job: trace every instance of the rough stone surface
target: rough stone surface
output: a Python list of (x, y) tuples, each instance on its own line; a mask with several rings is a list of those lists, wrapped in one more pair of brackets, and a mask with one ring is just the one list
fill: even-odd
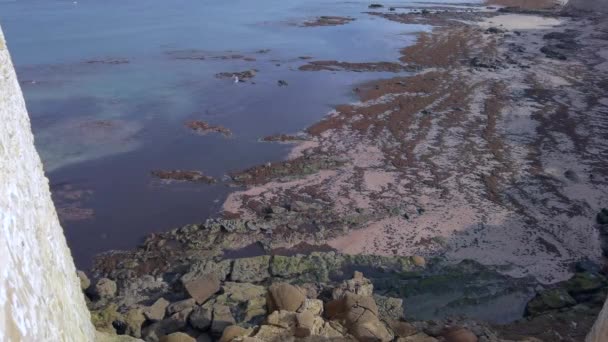
[(157, 321), (161, 320), (165, 317), (166, 309), (170, 303), (165, 298), (160, 298), (154, 302), (151, 306), (144, 310), (144, 314), (148, 320), (153, 321)]
[(213, 308), (213, 319), (211, 327), (211, 331), (213, 335), (220, 336), (223, 332), (225, 328), (236, 323), (236, 322), (228, 306), (216, 304)]
[(296, 322), (295, 337), (306, 337), (310, 336), (313, 332), (314, 322), (314, 315), (309, 311), (304, 311), (304, 312), (296, 314)]
[(115, 282), (114, 281), (107, 278), (101, 278), (103, 279), (99, 279), (94, 288), (94, 294), (100, 298), (111, 298), (115, 296), (117, 291), (117, 286)]
[(192, 309), (196, 304), (196, 302), (193, 297), (188, 299), (183, 300), (176, 302), (175, 302), (169, 305), (166, 310), (168, 315), (174, 315), (172, 314), (188, 309)]
[(76, 270), (54, 207), (40, 158), (34, 146), (34, 139), (23, 96), (8, 52), (3, 33), (0, 28), (0, 209), (0, 300), (0, 341), (93, 341), (95, 334), (85, 302)]
[(199, 304), (202, 304), (214, 294), (220, 290), (220, 281), (215, 275), (211, 274), (194, 279), (183, 281), (184, 286), (189, 295)]
[(210, 303), (206, 303), (205, 305), (194, 308), (194, 309), (189, 318), (190, 324), (194, 327), (200, 330), (205, 331), (210, 328), (212, 321), (213, 307)]
[(219, 342), (229, 342), (238, 337), (240, 337), (247, 336), (251, 331), (251, 330), (243, 328), (239, 326), (235, 325), (232, 325), (225, 328), (220, 339), (219, 338)]
[(133, 308), (128, 311), (124, 316), (124, 322), (126, 326), (125, 334), (130, 335), (136, 337), (141, 337), (141, 328), (143, 323), (145, 322), (146, 318), (144, 314), (144, 309), (140, 308)]
[(234, 262), (231, 277), (232, 280), (238, 282), (246, 282), (251, 283), (260, 282), (270, 277), (269, 268), (270, 256), (260, 256), (256, 257), (236, 259)]

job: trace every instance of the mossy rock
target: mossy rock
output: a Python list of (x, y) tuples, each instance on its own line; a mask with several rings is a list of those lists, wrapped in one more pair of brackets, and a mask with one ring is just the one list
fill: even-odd
[(575, 274), (572, 278), (565, 282), (564, 286), (567, 291), (572, 294), (576, 294), (595, 291), (607, 285), (606, 279), (600, 275), (587, 272), (584, 273), (579, 273)]
[(323, 282), (328, 280), (328, 273), (325, 261), (317, 255), (311, 255), (307, 256), (274, 256), (270, 263), (270, 271), (273, 277), (277, 277), (287, 279), (292, 279), (297, 278), (298, 281), (316, 281)]
[(526, 312), (530, 315), (536, 315), (542, 313), (546, 311), (558, 309), (569, 306), (572, 306), (576, 304), (575, 298), (572, 298), (566, 290), (562, 288), (558, 288), (541, 292), (527, 304)]
[(113, 321), (119, 321), (124, 320), (122, 316), (118, 311), (118, 305), (114, 304), (110, 304), (102, 309), (91, 311), (91, 320), (95, 328), (99, 331), (104, 332), (116, 334), (116, 331), (113, 325)]

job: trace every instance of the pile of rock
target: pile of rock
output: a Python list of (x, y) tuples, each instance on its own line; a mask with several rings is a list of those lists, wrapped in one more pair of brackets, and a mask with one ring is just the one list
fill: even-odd
[[(404, 311), (401, 299), (374, 296), (372, 283), (359, 272), (354, 272), (354, 277), (332, 287), (324, 287), (316, 283), (305, 283), (294, 285), (284, 282), (274, 282), (267, 287), (250, 283), (222, 282), (215, 273), (211, 272), (203, 276), (183, 275), (180, 281), (187, 297), (179, 299), (160, 297), (148, 305), (134, 305), (125, 310), (120, 310), (112, 300), (116, 294), (116, 282), (103, 277), (92, 287), (84, 274), (80, 273), (83, 288), (95, 301), (92, 306), (103, 307), (92, 311), (92, 318), (97, 330), (107, 333), (132, 336), (134, 342), (140, 338), (146, 341), (184, 342), (219, 341), (388, 341), (413, 342), (452, 341), (478, 341), (476, 334), (462, 326), (429, 327), (428, 323), (408, 323), (403, 318)], [(129, 341), (128, 336), (120, 336), (121, 340)]]

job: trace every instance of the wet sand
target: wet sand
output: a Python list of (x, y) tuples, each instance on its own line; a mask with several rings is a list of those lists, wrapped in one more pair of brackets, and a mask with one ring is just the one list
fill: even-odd
[[(421, 34), (416, 45), (404, 49), (400, 62), (407, 67), (420, 69), (415, 75), (372, 82), (356, 88), (360, 102), (338, 106), (326, 118), (307, 129), (309, 140), (294, 147), (289, 158), (339, 157), (342, 162), (319, 172), (290, 179), (283, 177), (272, 178), (272, 169), (291, 163), (268, 164), (263, 181), (252, 183), (246, 191), (231, 193), (224, 205), (225, 210), (250, 218), (260, 217), (248, 204), (254, 202), (269, 206), (293, 202), (295, 194), (321, 206), (338, 218), (361, 212), (371, 213), (375, 218), (355, 226), (335, 227), (330, 233), (300, 236), (347, 253), (441, 256), (450, 261), (472, 259), (490, 265), (500, 265), (505, 273), (516, 277), (530, 275), (545, 283), (561, 281), (571, 274), (570, 263), (585, 257), (596, 260), (601, 256), (598, 234), (594, 224), (595, 215), (608, 200), (608, 146), (603, 138), (608, 132), (606, 113), (608, 104), (602, 80), (608, 72), (606, 58), (599, 53), (608, 43), (597, 29), (605, 23), (598, 19), (561, 17), (550, 13), (430, 13), (371, 13), (389, 20), (406, 23), (429, 23), (437, 26), (432, 32)], [(576, 39), (576, 49), (566, 35), (545, 36), (552, 32), (570, 32)], [(274, 235), (274, 242), (279, 245), (283, 237)], [(546, 7), (545, 2), (525, 9)]]

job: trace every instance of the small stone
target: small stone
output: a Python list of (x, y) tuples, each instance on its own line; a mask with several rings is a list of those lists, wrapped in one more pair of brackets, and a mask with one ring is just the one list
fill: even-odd
[(285, 310), (295, 312), (304, 304), (306, 297), (295, 287), (286, 283), (277, 283), (271, 285), (268, 291), (268, 311), (271, 313), (277, 310)]
[(91, 281), (83, 271), (78, 270), (77, 273), (77, 275), (80, 281), (80, 285), (82, 290), (84, 290), (88, 289), (91, 284)]
[(211, 274), (195, 279), (184, 282), (183, 284), (186, 290), (191, 297), (195, 299), (196, 303), (202, 304), (210, 298), (213, 294), (217, 293), (220, 289), (220, 281), (215, 275)]
[(232, 325), (225, 328), (220, 339), (219, 338), (219, 342), (229, 342), (238, 337), (241, 337), (249, 335), (251, 331), (250, 329), (246, 329), (236, 325)]
[(196, 304), (195, 300), (192, 298), (188, 298), (190, 299), (187, 299), (170, 304), (167, 308), (167, 313), (168, 315), (172, 315), (175, 313), (182, 311), (186, 309), (192, 309)]
[(96, 283), (94, 291), (97, 296), (102, 299), (113, 298), (116, 294), (117, 290), (117, 286), (115, 282), (107, 278), (102, 278)]
[(182, 332), (176, 332), (171, 334), (163, 336), (159, 339), (159, 342), (196, 342), (196, 340), (192, 337)]
[(148, 320), (153, 321), (158, 321), (162, 320), (165, 316), (166, 308), (171, 303), (162, 297), (155, 301), (153, 305), (145, 309), (143, 313)]
[(412, 256), (412, 261), (414, 265), (419, 267), (423, 267), (426, 265), (426, 261), (424, 257), (416, 255), (417, 256)]

